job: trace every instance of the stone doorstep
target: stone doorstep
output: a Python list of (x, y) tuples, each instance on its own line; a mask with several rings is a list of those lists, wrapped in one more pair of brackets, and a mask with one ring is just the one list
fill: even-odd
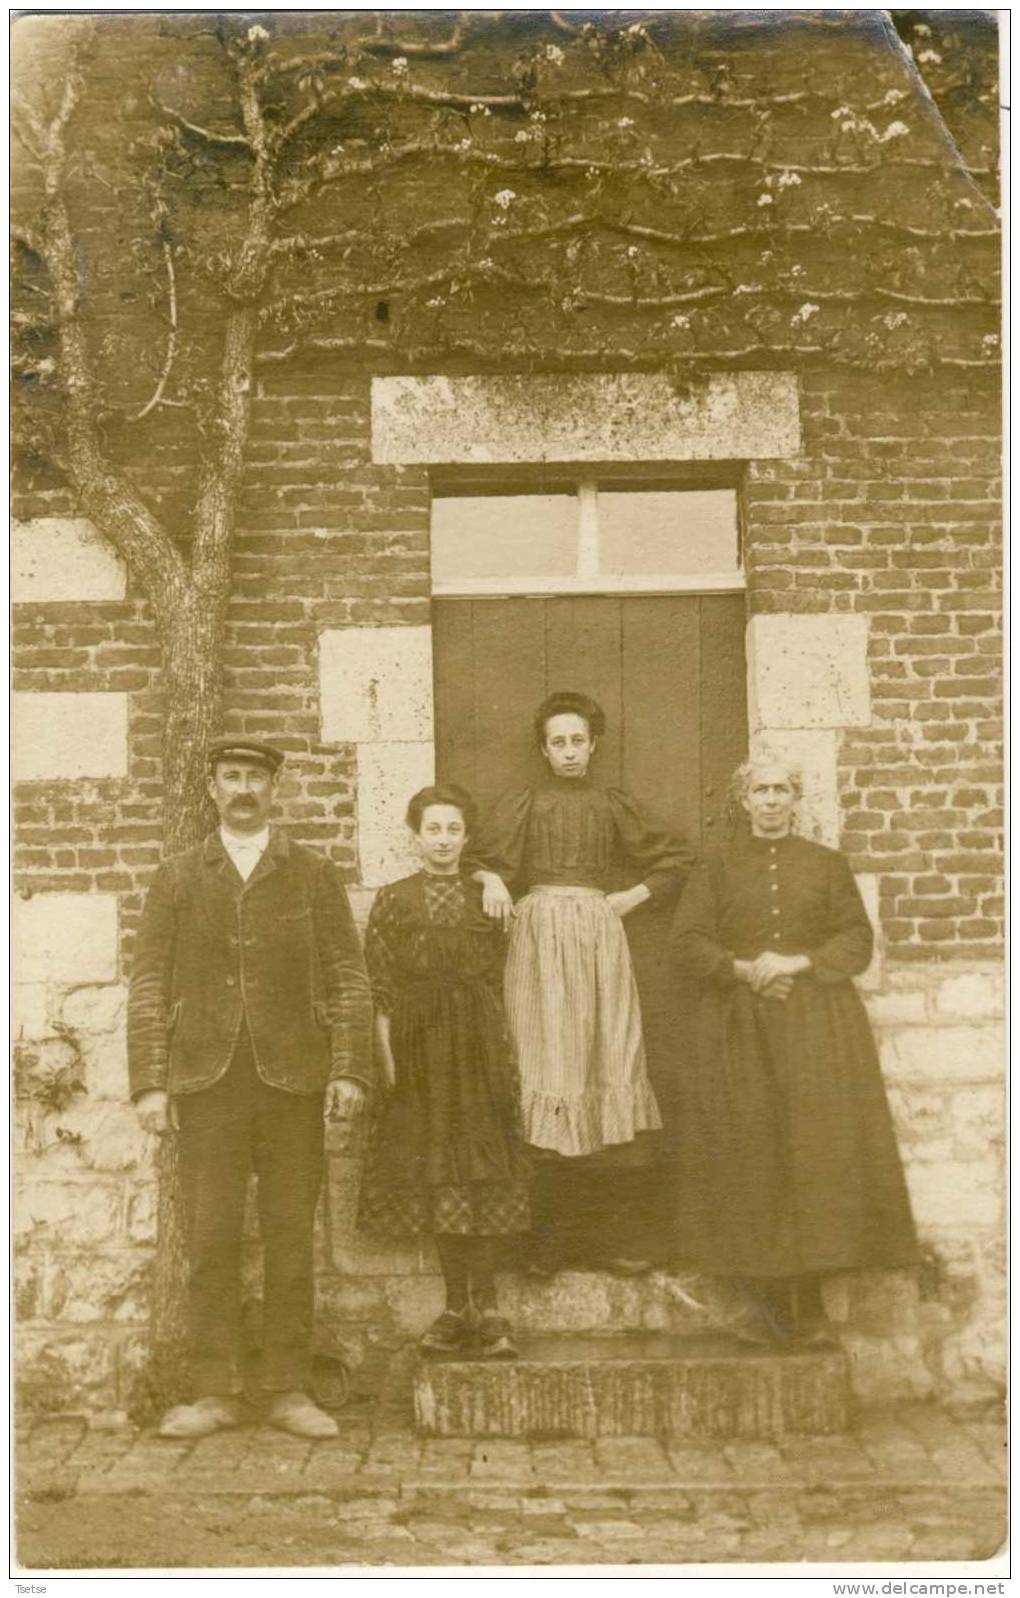
[(626, 1334), (607, 1337), (549, 1337), (530, 1340), (520, 1358), (510, 1361), (420, 1359), (412, 1378), (417, 1429), (428, 1436), (492, 1438), (548, 1438), (644, 1437), (734, 1440), (845, 1433), (849, 1423), (849, 1365), (845, 1354), (836, 1348), (807, 1352), (749, 1353), (724, 1337), (679, 1337), (666, 1334)]

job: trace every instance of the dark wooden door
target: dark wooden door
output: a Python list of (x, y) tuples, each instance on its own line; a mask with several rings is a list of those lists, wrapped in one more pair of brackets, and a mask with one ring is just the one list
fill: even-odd
[[(626, 788), (683, 833), (700, 853), (723, 834), (727, 780), (746, 752), (747, 732), (744, 641), (745, 605), (743, 594), (702, 595), (485, 598), (445, 598), (433, 601), (438, 776), (465, 785), (484, 809), (505, 789), (539, 777), (545, 767), (534, 745), (531, 725), (534, 708), (555, 688), (592, 694), (606, 710), (608, 726), (591, 768), (598, 781)], [(675, 1123), (678, 1081), (692, 997), (671, 968), (666, 947), (671, 908), (645, 906), (626, 921), (641, 997), (650, 1073), (668, 1128)]]
[(501, 791), (539, 775), (544, 767), (533, 741), (530, 718), (544, 696), (556, 688), (592, 694), (604, 707), (609, 724), (591, 771), (603, 782), (624, 787), (653, 806), (699, 847), (710, 847), (721, 826), (725, 783), (745, 753), (747, 733), (744, 646), (745, 608), (743, 594), (489, 598), (446, 598), (434, 601), (437, 767), (441, 779), (460, 782), (486, 807)]

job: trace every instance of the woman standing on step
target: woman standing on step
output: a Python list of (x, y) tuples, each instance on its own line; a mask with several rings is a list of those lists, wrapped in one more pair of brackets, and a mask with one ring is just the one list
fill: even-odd
[(795, 768), (764, 755), (741, 766), (734, 779), (735, 796), (749, 824), (731, 847), (692, 876), (674, 921), (673, 946), (677, 960), (702, 983), (694, 1059), (686, 1080), (679, 1166), (678, 1247), (690, 1268), (739, 1278), (752, 1314), (745, 1334), (756, 1342), (823, 1341), (827, 1334), (819, 1278), (837, 1271), (911, 1266), (918, 1253), (903, 1173), (869, 1022), (852, 978), (867, 969), (872, 953), (872, 929), (849, 865), (840, 853), (796, 835), (792, 826), (802, 783)]
[[(524, 1138), (543, 1158), (536, 1164), (534, 1269), (547, 1273), (567, 1263), (606, 1263), (625, 1269), (649, 1268), (628, 1245), (642, 1200), (643, 1169), (651, 1153), (647, 1135), (663, 1126), (647, 1072), (638, 994), (622, 920), (645, 901), (676, 894), (693, 855), (676, 836), (653, 820), (626, 792), (592, 783), (588, 770), (606, 721), (601, 706), (583, 694), (558, 691), (541, 703), (533, 719), (536, 739), (549, 771), (545, 782), (509, 792), (498, 802), (470, 850), (470, 862), (483, 886), (483, 911), (511, 929), (506, 976), (507, 1011), (520, 1069)], [(621, 891), (607, 891), (616, 867), (625, 867), (632, 885)], [(515, 910), (510, 885), (521, 895)]]
[(527, 1161), (518, 1134), (517, 1088), (506, 1030), (502, 993), (505, 943), (501, 928), (482, 913), (480, 887), (460, 870), (461, 855), (474, 824), (474, 804), (465, 791), (452, 785), (423, 788), (410, 799), (406, 819), (422, 859), (420, 871), (379, 890), (368, 923), (365, 953), (376, 1006), (377, 1039), (387, 1091), (370, 1140), (360, 1200), (359, 1224), (367, 1230), (392, 1235), (435, 1236), (446, 1287), (446, 1309), (420, 1340), (427, 1353), (472, 1352), (490, 1357), (515, 1356), (509, 1325), (496, 1313), (495, 1270), (508, 1235), (529, 1228)]

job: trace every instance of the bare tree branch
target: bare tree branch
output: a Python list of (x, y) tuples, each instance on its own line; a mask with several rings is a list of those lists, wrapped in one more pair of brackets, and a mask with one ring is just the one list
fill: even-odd
[(155, 390), (146, 405), (130, 419), (139, 422), (164, 401), (163, 396), (175, 359), (178, 337), (178, 323), (175, 273), (172, 248), (168, 240), (164, 239), (162, 246), (168, 286), (168, 308), (169, 332), (166, 352), (162, 370)]
[(226, 134), (205, 127), (190, 121), (177, 110), (154, 97), (154, 103), (161, 112), (170, 119), (183, 131), (212, 145), (227, 148), (235, 148), (250, 151), (250, 141), (242, 134)]

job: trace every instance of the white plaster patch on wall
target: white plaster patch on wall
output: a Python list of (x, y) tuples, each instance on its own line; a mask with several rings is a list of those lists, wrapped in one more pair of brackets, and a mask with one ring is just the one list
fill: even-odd
[(82, 518), (62, 518), (54, 517), (12, 522), (12, 598), (14, 602), (33, 603), (120, 600), (126, 596), (126, 568), (90, 521)]
[(796, 830), (804, 836), (832, 847), (838, 846), (841, 825), (836, 763), (836, 732), (829, 730), (758, 729), (752, 732), (751, 751), (753, 756), (766, 756), (788, 761), (799, 769), (803, 778), (803, 794), (796, 817)]
[(417, 869), (419, 861), (404, 822), (408, 800), (416, 790), (434, 781), (434, 748), (431, 742), (366, 743), (358, 746), (359, 853), (362, 886), (373, 887), (392, 881)]
[(113, 982), (117, 977), (118, 914), (115, 894), (49, 893), (43, 892), (26, 899), (14, 897), (12, 913), (12, 946), (14, 953), (14, 974), (17, 982), (88, 983)]
[(801, 447), (797, 375), (775, 372), (714, 374), (679, 392), (663, 374), (632, 374), (375, 378), (372, 382), (372, 459), (382, 463), (418, 463), (749, 459), (796, 455)]
[(319, 639), (320, 702), (323, 740), (329, 742), (428, 741), (433, 731), (433, 692), (431, 628), (427, 626), (384, 626), (329, 629), (322, 632)]
[(128, 701), (126, 693), (53, 693), (19, 692), (12, 696), (12, 771), (15, 782), (88, 778), (121, 778), (128, 773)]
[(867, 659), (868, 617), (861, 615), (819, 615), (763, 614), (750, 619), (747, 640), (749, 707), (752, 723), (764, 727), (798, 729), (855, 727), (870, 723), (870, 683)]

